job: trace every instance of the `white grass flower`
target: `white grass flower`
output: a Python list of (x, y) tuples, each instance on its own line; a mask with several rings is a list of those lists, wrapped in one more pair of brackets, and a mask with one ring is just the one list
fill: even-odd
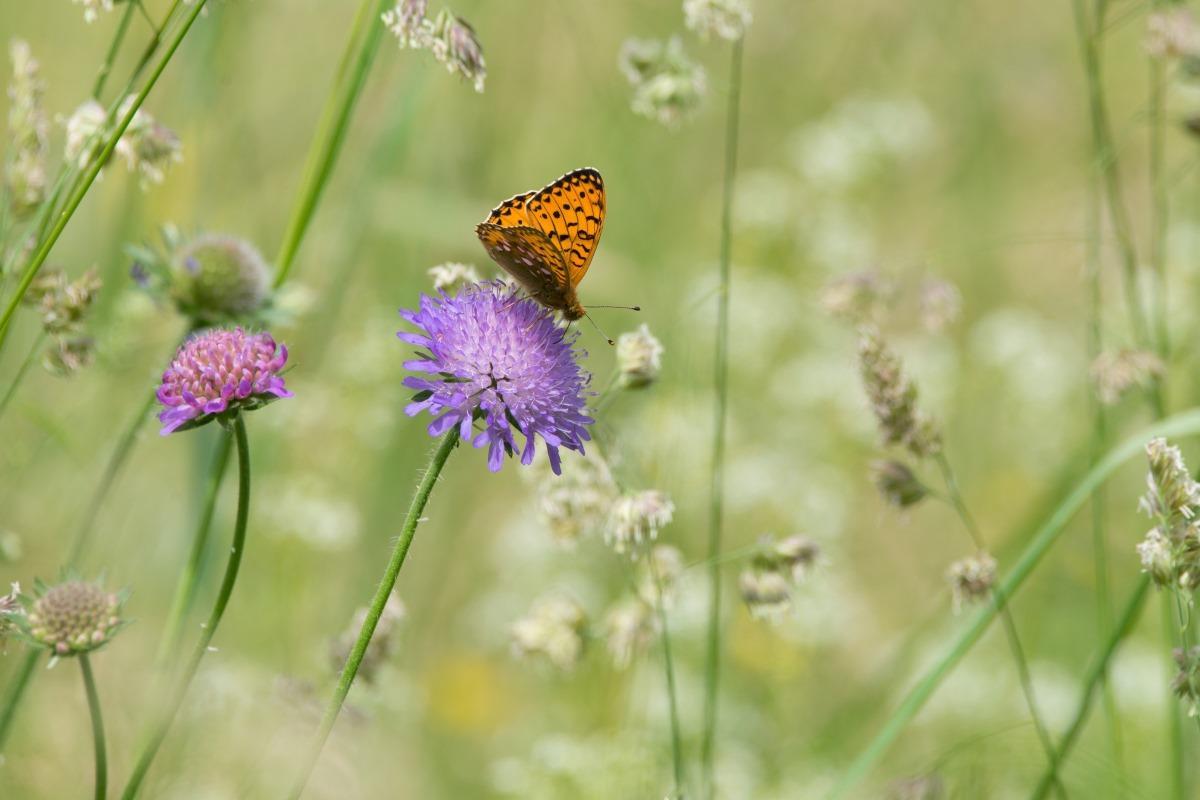
[(454, 262), (446, 262), (427, 269), (427, 274), (430, 278), (435, 290), (453, 293), (467, 284), (473, 284), (481, 282), (481, 278), (476, 269), (473, 265)]
[(619, 386), (630, 389), (647, 387), (656, 381), (661, 371), (662, 344), (650, 331), (646, 324), (642, 324), (636, 331), (619, 334), (616, 345), (616, 354)]
[(703, 38), (717, 37), (728, 40), (741, 39), (753, 18), (745, 0), (684, 0), (683, 6), (686, 26)]
[(624, 494), (613, 504), (605, 538), (618, 554), (629, 552), (635, 554), (639, 546), (655, 540), (659, 531), (673, 520), (674, 503), (662, 492), (655, 489)]

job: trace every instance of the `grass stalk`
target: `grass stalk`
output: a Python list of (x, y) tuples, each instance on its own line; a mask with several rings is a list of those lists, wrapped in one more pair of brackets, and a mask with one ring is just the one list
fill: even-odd
[(386, 0), (363, 0), (357, 14), (330, 93), (323, 109), (317, 131), (307, 156), (302, 184), (276, 260), (276, 276), (274, 284), (277, 289), (287, 278), (321, 196), (328, 182), (345, 137), (351, 116), (379, 47), (383, 31), (380, 15), (387, 5)]
[[(1008, 602), (1001, 586), (997, 584), (992, 591), (992, 597), (996, 611), (1001, 619), (1017, 670), (1018, 677), (1024, 699), (1039, 741), (1049, 762), (1053, 761), (1054, 745), (1039, 709), (1027, 658)], [(977, 550), (981, 552), (987, 552), (986, 543), (976, 522), (963, 497), (954, 472), (944, 451), (939, 451), (935, 459), (942, 476), (948, 498)], [(1059, 785), (1058, 790), (1061, 797), (1066, 797), (1065, 788)]]
[[(1106, 453), (1056, 506), (1053, 511), (1039, 527), (1011, 570), (998, 584), (1000, 593), (1011, 599), (1061, 535), (1074, 516), (1088, 501), (1095, 489), (1104, 483), (1115, 470), (1130, 459), (1144, 455), (1145, 442), (1156, 436), (1183, 437), (1200, 434), (1200, 409), (1191, 409), (1155, 423), (1137, 432)], [(827, 796), (831, 800), (844, 797), (866, 777), (949, 674), (981, 638), (998, 613), (996, 603), (979, 610), (941, 658), (919, 678), (868, 745), (842, 774), (840, 779)]]
[(660, 640), (662, 645), (666, 685), (668, 696), (674, 790), (671, 800), (683, 800), (685, 780), (681, 728), (679, 719), (676, 677), (661, 577), (652, 552), (647, 552), (645, 556), (647, 565), (655, 585), (655, 607), (660, 629)]
[(11, 319), (28, 288), (103, 167), (111, 156), (119, 140), (159, 79), (197, 17), (204, 9), (206, 0), (197, 0), (180, 27), (125, 113), (117, 123), (100, 153), (94, 156), (88, 168), (82, 173), (78, 186), (68, 198), (50, 230), (26, 266), (9, 302), (0, 315), (0, 347), (2, 347), (11, 328)]
[(715, 765), (720, 669), (721, 607), (721, 561), (724, 503), (726, 429), (728, 414), (728, 367), (731, 285), (732, 213), (734, 185), (736, 177), (744, 39), (738, 38), (732, 43), (727, 107), (722, 205), (714, 380), (715, 388), (707, 559), (709, 563), (709, 593), (704, 682), (703, 726), (700, 755), (703, 796), (711, 799), (716, 795)]

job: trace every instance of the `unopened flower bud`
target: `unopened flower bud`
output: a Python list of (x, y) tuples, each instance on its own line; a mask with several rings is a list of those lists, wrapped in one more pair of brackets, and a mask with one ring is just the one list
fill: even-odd
[(906, 508), (922, 500), (927, 494), (927, 489), (908, 466), (898, 460), (878, 460), (871, 463), (870, 468), (872, 480), (880, 493), (888, 503), (899, 508)]
[(647, 325), (643, 323), (636, 331), (623, 333), (617, 338), (616, 353), (619, 385), (627, 389), (643, 388), (650, 385), (656, 381), (661, 370), (661, 359), (663, 348), (659, 340), (652, 335)]

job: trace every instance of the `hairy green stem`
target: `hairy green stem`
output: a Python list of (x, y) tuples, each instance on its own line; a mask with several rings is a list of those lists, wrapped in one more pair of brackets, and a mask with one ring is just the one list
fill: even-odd
[(703, 796), (712, 799), (716, 793), (715, 764), (720, 668), (721, 610), (721, 555), (724, 505), (726, 430), (728, 411), (728, 364), (731, 286), (732, 210), (737, 160), (744, 39), (738, 38), (732, 43), (727, 107), (719, 269), (714, 377), (715, 391), (707, 558), (709, 562), (709, 591), (704, 686), (703, 727), (701, 745), (701, 781)]
[(88, 654), (82, 653), (77, 657), (80, 665), (89, 709), (93, 737), (95, 765), (94, 800), (103, 800), (107, 795), (107, 752), (104, 727), (100, 702)]
[(168, 669), (180, 642), (184, 622), (194, 602), (198, 586), (199, 575), (206, 551), (221, 485), (227, 468), (232, 447), (232, 433), (227, 433), (221, 439), (214, 454), (207, 483), (200, 515), (197, 520), (192, 540), (192, 548), (187, 562), (179, 578), (155, 660), (156, 667), (160, 670)]
[(195, 20), (204, 8), (206, 0), (197, 0), (175, 36), (155, 66), (143, 87), (135, 96), (128, 109), (118, 122), (100, 153), (94, 156), (88, 169), (82, 174), (80, 183), (57, 216), (56, 221), (24, 270), (20, 280), (0, 318), (0, 347), (2, 347), (10, 329), (12, 317), (29, 287), (68, 223), (114, 150), (119, 140), (157, 82)]
[(379, 582), (355, 643), (348, 655), (318, 729), (306, 754), (299, 762), (299, 773), (288, 796), (296, 799), (302, 795), (311, 774), (339, 715), (403, 565), (430, 495), (450, 454), (459, 441), (459, 430), (457, 425), (443, 435), (431, 456), (430, 461), (414, 494), (390, 559)]
[(1057, 779), (1057, 771), (1074, 746), (1088, 717), (1097, 687), (1105, 682), (1111, 661), (1122, 641), (1132, 630), (1139, 617), (1150, 586), (1149, 576), (1143, 576), (1127, 602), (1116, 624), (1112, 627), (1104, 646), (1085, 676), (1081, 697), (1073, 717), (1056, 750), (1054, 759), (1031, 796), (1037, 800), (1045, 797)]
[(128, 782), (122, 794), (122, 800), (132, 800), (137, 794), (172, 724), (222, 619), (235, 585), (244, 551), (250, 500), (250, 456), (243, 416), (238, 413), (232, 423), (236, 445), (238, 469), (238, 496), (234, 530), (228, 563), (213, 608), (205, 624), (191, 656), (143, 744)]
[[(998, 584), (1000, 593), (1011, 599), (1061, 535), (1067, 525), (1096, 489), (1123, 463), (1144, 453), (1145, 442), (1156, 436), (1189, 436), (1200, 433), (1200, 409), (1192, 409), (1158, 422), (1136, 433), (1108, 452), (1067, 495), (1039, 527), (1011, 570)], [(980, 609), (956, 639), (946, 654), (921, 677), (885, 722), (882, 728), (846, 770), (828, 796), (831, 800), (844, 797), (865, 778), (945, 679), (981, 638), (998, 613), (996, 603)]]
[(318, 128), (307, 157), (302, 186), (279, 252), (276, 258), (276, 276), (274, 285), (278, 287), (287, 279), (299, 248), (333, 168), (346, 135), (351, 116), (379, 47), (383, 31), (380, 15), (388, 4), (387, 0), (364, 0), (357, 14), (336, 75), (333, 88), (326, 101)]
[[(996, 610), (1002, 621), (1017, 670), (1019, 681), (1029, 714), (1039, 740), (1049, 762), (1053, 762), (1054, 746), (1039, 709), (1024, 647), (1020, 639), (1014, 618), (1002, 588), (998, 585), (992, 589), (992, 597)], [(986, 544), (978, 527), (964, 500), (955, 475), (944, 452), (940, 451), (936, 455), (935, 460), (942, 475), (948, 497), (978, 551), (987, 552)], [(1065, 787), (1058, 786), (1060, 796), (1066, 797)]]

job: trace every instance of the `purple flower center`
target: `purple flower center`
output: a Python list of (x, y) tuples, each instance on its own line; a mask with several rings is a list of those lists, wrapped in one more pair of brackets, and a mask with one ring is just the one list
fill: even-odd
[[(440, 436), (457, 425), (461, 436), (478, 448), (487, 445), (489, 470), (499, 471), (505, 455), (514, 455), (519, 448), (523, 465), (532, 463), (537, 436), (544, 440), (552, 471), (560, 473), (559, 447), (583, 452), (592, 419), (586, 415), (585, 396), (590, 376), (578, 366), (574, 336), (568, 337), (544, 308), (499, 283), (469, 285), (455, 295), (422, 296), (418, 311), (401, 310), (402, 317), (420, 329), (419, 333), (398, 333), (399, 339), (423, 349), (418, 359), (407, 361), (405, 367), (428, 376), (408, 376), (403, 385), (418, 391), (405, 413), (414, 416), (427, 409), (434, 417), (427, 430), (431, 436)], [(515, 434), (525, 437), (520, 447)]]
[(158, 419), (163, 423), (162, 434), (166, 435), (191, 422), (201, 424), (227, 411), (254, 408), (272, 399), (291, 397), (279, 372), (287, 361), (287, 346), (278, 345), (269, 333), (248, 333), (239, 327), (233, 330), (215, 329), (198, 334), (185, 342), (162, 377), (156, 398), (165, 406)]

